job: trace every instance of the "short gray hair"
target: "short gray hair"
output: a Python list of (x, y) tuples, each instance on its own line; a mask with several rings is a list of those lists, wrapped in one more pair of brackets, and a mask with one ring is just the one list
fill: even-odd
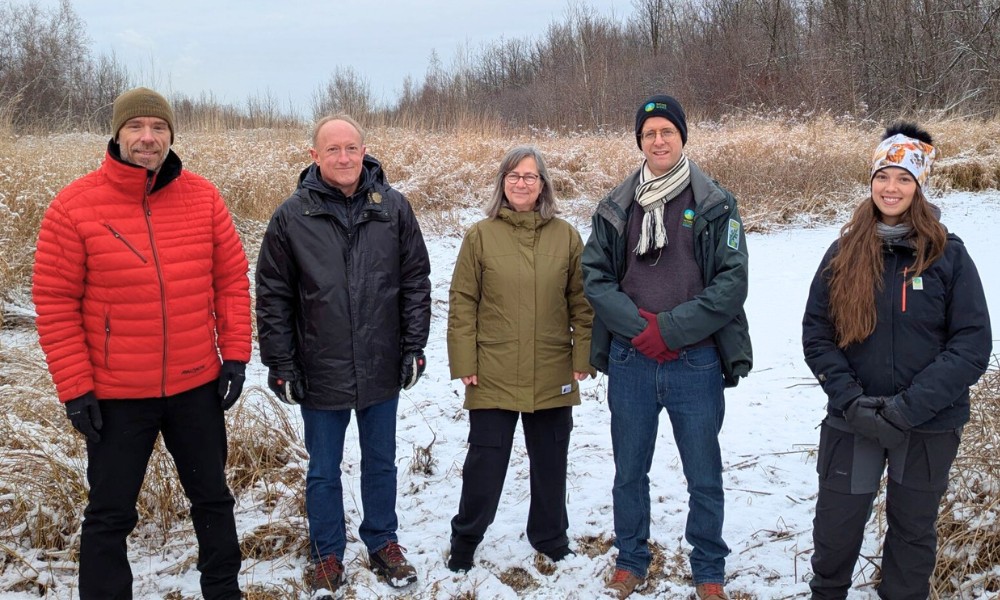
[(362, 145), (364, 146), (366, 134), (364, 130), (357, 121), (347, 114), (343, 113), (326, 116), (317, 121), (313, 128), (311, 139), (312, 148), (315, 148), (319, 131), (326, 124), (332, 121), (342, 121), (347, 123), (356, 129), (360, 136)]
[(500, 165), (495, 178), (495, 186), (492, 196), (484, 211), (489, 218), (497, 218), (501, 208), (510, 208), (509, 202), (505, 195), (504, 186), (504, 178), (523, 159), (530, 157), (535, 160), (542, 186), (535, 208), (543, 219), (553, 218), (559, 211), (557, 207), (550, 177), (544, 160), (540, 152), (534, 146), (518, 146), (508, 151), (501, 161)]

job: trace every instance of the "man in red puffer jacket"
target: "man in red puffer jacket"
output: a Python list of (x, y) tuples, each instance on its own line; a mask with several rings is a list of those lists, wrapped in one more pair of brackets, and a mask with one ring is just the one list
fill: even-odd
[(59, 397), (73, 426), (87, 437), (89, 498), (81, 533), (79, 597), (83, 600), (131, 599), (133, 582), (124, 542), (137, 522), (136, 503), (156, 437), (161, 432), (189, 501), (199, 548), (198, 566), (205, 600), (230, 600), (242, 597), (237, 578), (241, 561), (231, 495), (224, 476), (227, 448), (224, 413), (240, 396), (251, 345), (248, 263), (229, 212), (216, 188), (203, 178), (183, 169), (179, 157), (169, 149), (174, 139), (174, 115), (165, 98), (150, 89), (138, 88), (121, 94), (113, 103), (112, 137), (102, 167), (71, 183), (57, 195), (43, 217), (35, 256), (33, 293), (40, 342)]

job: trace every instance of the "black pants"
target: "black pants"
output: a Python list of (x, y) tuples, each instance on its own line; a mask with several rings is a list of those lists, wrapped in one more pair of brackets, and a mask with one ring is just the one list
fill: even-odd
[(224, 471), (227, 449), (224, 417), (214, 382), (186, 392), (164, 398), (100, 401), (103, 420), (100, 443), (87, 442), (88, 462), (89, 502), (85, 511), (81, 537), (79, 596), (81, 600), (126, 600), (132, 598), (132, 575), (127, 556), (126, 538), (138, 522), (136, 504), (157, 435), (162, 433), (166, 447), (176, 464), (181, 484), (191, 503), (191, 514), (199, 546), (198, 568), (201, 573), (201, 588), (206, 600), (239, 599), (241, 594), (237, 579), (241, 561), (233, 511), (235, 502), (226, 484)]
[(958, 430), (939, 433), (911, 432), (903, 446), (886, 452), (871, 441), (823, 423), (817, 465), (820, 481), (813, 531), (814, 551), (811, 562), (814, 575), (810, 583), (813, 600), (846, 600), (883, 468), (888, 461), (889, 474), (886, 492), (887, 527), (881, 566), (882, 579), (878, 589), (878, 596), (885, 600), (927, 600), (929, 592), (929, 580), (934, 571), (937, 541), (936, 522), (940, 500), (947, 487), (949, 471), (961, 440)]
[(538, 552), (548, 552), (567, 545), (566, 477), (569, 440), (573, 424), (571, 407), (562, 407), (529, 413), (494, 409), (470, 410), (469, 447), (463, 470), (463, 484), (458, 514), (452, 520), (452, 552), (471, 555), (482, 540), (489, 525), (494, 521), (507, 471), (517, 419), (521, 416), (530, 467), (530, 505), (526, 531), (529, 542)]

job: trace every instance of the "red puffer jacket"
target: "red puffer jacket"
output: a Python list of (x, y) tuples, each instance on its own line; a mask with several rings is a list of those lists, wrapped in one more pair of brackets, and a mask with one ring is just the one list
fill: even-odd
[(93, 390), (99, 399), (126, 399), (171, 396), (217, 379), (221, 358), (249, 362), (251, 350), (250, 300), (247, 259), (228, 210), (215, 187), (207, 180), (181, 168), (181, 161), (172, 151), (157, 174), (117, 160), (118, 148), (113, 141), (101, 167), (67, 186), (48, 207), (42, 222), (35, 255), (33, 296), (37, 314), (37, 330), (60, 401), (65, 402)]

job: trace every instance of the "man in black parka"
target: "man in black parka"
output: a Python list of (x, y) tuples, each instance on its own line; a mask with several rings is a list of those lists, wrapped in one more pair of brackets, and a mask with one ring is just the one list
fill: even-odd
[(423, 373), (430, 318), (429, 258), (418, 223), (406, 198), (387, 184), (379, 162), (366, 154), (363, 129), (346, 114), (321, 119), (314, 128), (311, 152), (314, 163), (302, 172), (297, 189), (273, 214), (263, 240), (256, 271), (256, 308), (261, 360), (269, 368), (268, 385), (283, 402), (300, 405), (309, 460), (306, 489), (306, 510), (309, 523), (311, 564), (307, 576), (314, 590), (334, 596), (344, 579), (343, 562), (346, 538), (340, 470), (346, 429), (353, 409), (357, 416), (361, 457), (361, 489), (363, 516), (358, 535), (367, 547), (371, 569), (385, 582), (396, 588), (416, 582), (416, 570), (407, 562), (397, 541), (395, 443), (396, 414), (400, 390), (412, 387)]

